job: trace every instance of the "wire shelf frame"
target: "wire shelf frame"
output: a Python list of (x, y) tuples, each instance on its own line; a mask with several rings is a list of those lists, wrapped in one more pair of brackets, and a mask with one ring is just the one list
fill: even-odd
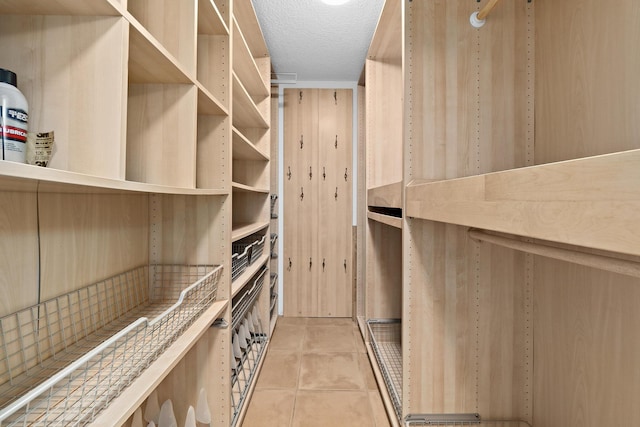
[(0, 427), (17, 426), (84, 425), (90, 422), (127, 386), (191, 325), (195, 319), (215, 301), (222, 266), (204, 265), (150, 265), (137, 268), (6, 316), (0, 319)]
[(397, 319), (369, 319), (367, 324), (371, 340), (371, 345), (376, 359), (382, 373), (383, 378), (393, 404), (398, 420), (402, 425), (402, 378), (403, 374), (402, 365), (401, 330), (401, 321)]
[(455, 414), (443, 414), (439, 415), (435, 414), (429, 415), (410, 415), (405, 418), (405, 426), (408, 427), (429, 426), (450, 427), (456, 427), (466, 425), (474, 425), (480, 427), (532, 427), (530, 423), (522, 420), (484, 420), (479, 419), (475, 422), (471, 421), (462, 421), (452, 422), (454, 421), (437, 420), (441, 416), (455, 416)]
[[(232, 334), (232, 345), (238, 350), (234, 350), (232, 357), (231, 395), (233, 416), (231, 425), (234, 426), (237, 424), (242, 408), (246, 401), (252, 382), (256, 380), (257, 371), (261, 358), (263, 357), (267, 342), (267, 338), (266, 334), (262, 332), (262, 323), (259, 317), (255, 314), (257, 307), (254, 307), (242, 320), (240, 328)], [(242, 334), (240, 331), (243, 327), (250, 328), (250, 326), (243, 326), (246, 325), (253, 325), (254, 331), (249, 333)]]
[(238, 250), (238, 253), (233, 253), (232, 258), (232, 281), (236, 279), (239, 276), (246, 270), (248, 263), (250, 247), (246, 247), (243, 251)]
[(245, 286), (245, 290), (234, 298), (232, 304), (232, 326), (235, 330), (246, 314), (251, 308), (258, 297), (262, 288), (264, 281), (264, 277), (267, 270), (265, 266), (253, 277), (251, 287)]
[(255, 233), (249, 236), (232, 243), (232, 251), (235, 253), (241, 253), (245, 251), (248, 251), (247, 265), (250, 265), (258, 259), (259, 259), (263, 252), (266, 240), (266, 234)]

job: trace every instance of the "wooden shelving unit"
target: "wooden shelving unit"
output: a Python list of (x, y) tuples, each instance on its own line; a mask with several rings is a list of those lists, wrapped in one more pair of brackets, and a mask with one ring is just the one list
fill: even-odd
[[(402, 207), (402, 219), (391, 221), (382, 209), (366, 211), (366, 283), (362, 318), (402, 318), (402, 411), (397, 415), (390, 399), (384, 400), (391, 418), (417, 419), (430, 414), (479, 414), (483, 420), (501, 419), (504, 425), (544, 425), (625, 424), (632, 415), (628, 408), (640, 385), (600, 357), (597, 349), (606, 348), (620, 366), (633, 363), (637, 343), (628, 325), (639, 325), (640, 315), (624, 301), (639, 299), (640, 244), (633, 218), (639, 207), (637, 103), (640, 87), (635, 80), (621, 77), (638, 72), (639, 54), (626, 41), (633, 25), (623, 19), (638, 8), (632, 1), (622, 1), (618, 9), (604, 11), (593, 1), (499, 3), (480, 30), (469, 25), (469, 15), (485, 6), (456, 0), (442, 3), (387, 1), (371, 46), (363, 82), (366, 95), (366, 130), (367, 206)], [(404, 153), (393, 178), (379, 171), (388, 145)], [(619, 396), (614, 403), (598, 405), (607, 394)], [(384, 124), (400, 123), (387, 134), (378, 117), (385, 117)], [(401, 190), (391, 190), (398, 181)]]
[[(250, 0), (221, 1), (217, 0), (128, 0), (61, 0), (52, 3), (28, 0), (3, 2), (0, 6), (0, 46), (5, 56), (3, 66), (17, 73), (21, 90), (30, 103), (30, 131), (55, 131), (56, 144), (50, 166), (45, 168), (0, 161), (0, 215), (8, 221), (2, 241), (5, 250), (18, 250), (20, 258), (0, 260), (0, 317), (141, 265), (159, 263), (223, 265), (216, 302), (96, 418), (96, 425), (129, 425), (131, 415), (155, 389), (161, 401), (172, 399), (177, 419), (184, 419), (189, 405), (195, 405), (201, 387), (207, 391), (214, 426), (229, 427), (233, 417), (230, 394), (232, 374), (230, 367), (232, 328), (210, 328), (217, 319), (232, 321), (231, 242), (261, 230), (269, 235), (270, 147), (269, 56)], [(268, 284), (257, 300), (265, 330), (270, 331)], [(269, 250), (250, 267), (267, 264)], [(8, 380), (0, 367), (0, 383)]]
[(379, 319), (402, 319), (402, 248), (403, 170), (402, 147), (402, 0), (385, 1), (367, 56), (362, 80), (364, 103), (360, 106), (365, 112), (360, 125), (365, 134), (364, 142), (360, 144), (360, 150), (365, 152), (359, 161), (359, 167), (365, 170), (364, 176), (365, 188), (358, 191), (364, 193), (359, 202), (362, 206), (359, 224), (364, 228), (357, 247), (363, 247), (364, 251), (359, 251), (359, 263), (363, 281), (359, 288), (357, 314), (359, 327), (366, 342), (370, 360), (379, 379), (380, 388), (384, 403), (393, 425), (400, 425), (391, 396), (393, 392), (386, 387), (381, 372), (387, 372), (386, 366), (378, 366), (379, 360), (374, 353), (367, 323)]
[(279, 309), (279, 302), (282, 297), (279, 286), (280, 280), (280, 262), (279, 258), (281, 243), (280, 225), (279, 174), (279, 91), (278, 87), (271, 87), (271, 123), (270, 176), (271, 188), (269, 216), (270, 216), (270, 230), (271, 236), (276, 236), (276, 241), (271, 247), (270, 272), (272, 282), (272, 286), (270, 292), (270, 317), (271, 315), (270, 330), (272, 335), (277, 324)]
[[(233, 14), (230, 25), (233, 57), (231, 83), (233, 94), (231, 102), (232, 114), (232, 178), (233, 217), (232, 236), (233, 242), (258, 232), (266, 237), (262, 255), (250, 265), (245, 273), (236, 279), (237, 285), (233, 292), (234, 296), (251, 283), (251, 278), (260, 270), (254, 266), (266, 267), (261, 290), (254, 303), (258, 308), (262, 325), (261, 329), (269, 336), (271, 332), (269, 281), (269, 240), (270, 234), (269, 195), (271, 191), (270, 174), (270, 124), (271, 116), (268, 87), (265, 82), (269, 81), (271, 68), (268, 54), (251, 0), (233, 1)], [(242, 392), (247, 394), (234, 403), (232, 424), (241, 426), (264, 357), (255, 364), (251, 384)], [(260, 354), (265, 355), (268, 344), (267, 340)]]

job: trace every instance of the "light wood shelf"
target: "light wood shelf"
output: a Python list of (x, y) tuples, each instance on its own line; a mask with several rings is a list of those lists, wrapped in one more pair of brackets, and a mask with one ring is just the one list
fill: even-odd
[(197, 50), (196, 48), (197, 36), (198, 13), (197, 8), (198, 4), (192, 0), (127, 0), (127, 14), (132, 17), (165, 48), (189, 77), (195, 75)]
[(371, 220), (397, 228), (402, 230), (402, 218), (391, 216), (369, 211), (367, 214), (367, 218)]
[(233, 160), (269, 161), (270, 160), (269, 156), (263, 153), (237, 129), (235, 127), (232, 129), (233, 147)]
[(376, 27), (367, 55), (369, 59), (380, 60), (394, 58), (398, 59), (402, 57), (402, 26), (398, 24), (402, 22), (402, 10), (400, 2), (394, 1), (388, 1), (384, 6)]
[(269, 226), (269, 221), (265, 221), (263, 222), (234, 224), (232, 232), (232, 241), (236, 241), (242, 238), (250, 235), (256, 232), (264, 229)]
[(237, 128), (255, 128), (268, 129), (269, 125), (259, 110), (244, 86), (237, 76), (235, 72), (233, 74), (233, 126)]
[(198, 0), (198, 34), (215, 35), (229, 35), (229, 31), (218, 8), (213, 0)]
[(396, 183), (370, 188), (367, 192), (367, 205), (371, 206), (402, 209), (402, 202), (403, 182), (396, 182)]
[(253, 57), (255, 58), (262, 57), (268, 57), (269, 55), (268, 49), (262, 32), (252, 3), (247, 1), (237, 1), (233, 3), (233, 14), (238, 24), (243, 31), (245, 39)]
[(130, 23), (129, 50), (129, 84), (146, 83), (158, 83), (193, 84), (186, 71), (177, 61), (169, 51), (164, 47), (131, 15), (125, 12), (125, 16)]
[(210, 307), (168, 348), (135, 380), (115, 399), (100, 414), (91, 425), (98, 427), (105, 427), (124, 424), (133, 413), (172, 370), (211, 326), (216, 319), (222, 316), (228, 305), (228, 300), (217, 301)]
[(228, 116), (229, 114), (228, 110), (215, 96), (210, 93), (208, 89), (203, 86), (201, 82), (195, 82), (198, 89), (198, 114), (207, 115), (217, 115)]
[(207, 196), (216, 195), (228, 195), (230, 191), (221, 189), (200, 189), (165, 186), (105, 178), (84, 174), (5, 161), (0, 161), (0, 182), (4, 190), (13, 191), (36, 191), (50, 193), (71, 193), (86, 194), (132, 192), (183, 195)]
[[(265, 250), (259, 259), (246, 268), (246, 270), (232, 282), (232, 297), (235, 297), (238, 292), (246, 286), (248, 282), (267, 262), (269, 258), (269, 253)], [(267, 248), (266, 242), (265, 244), (265, 249)], [(266, 276), (264, 280), (267, 280)]]
[(268, 189), (260, 188), (243, 184), (234, 182), (233, 181), (232, 186), (233, 191), (250, 193), (263, 194), (269, 194), (270, 190)]
[(122, 8), (118, 1), (112, 0), (88, 0), (84, 1), (70, 0), (60, 0), (53, 2), (44, 2), (40, 0), (13, 0), (0, 2), (0, 14), (31, 15), (84, 15), (107, 16), (120, 16)]
[[(640, 149), (624, 152), (548, 164), (438, 182), (410, 183), (407, 188), (407, 217), (438, 221), (598, 249), (635, 255), (640, 255), (640, 234), (636, 232), (637, 213), (640, 209), (640, 167)], [(610, 214), (613, 208), (616, 215)]]
[(258, 67), (253, 57), (242, 32), (234, 18), (233, 26), (234, 30), (233, 53), (233, 68), (243, 85), (251, 96), (263, 99), (270, 95), (270, 91), (260, 74)]

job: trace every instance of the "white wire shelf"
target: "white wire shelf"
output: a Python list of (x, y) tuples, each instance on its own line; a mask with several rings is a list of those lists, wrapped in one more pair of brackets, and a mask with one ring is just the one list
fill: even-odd
[(401, 321), (396, 319), (371, 319), (367, 321), (371, 342), (372, 348), (394, 407), (398, 420), (402, 425), (402, 359), (401, 336)]
[(210, 265), (154, 265), (140, 267), (20, 311), (0, 319), (0, 426), (83, 425), (90, 422), (103, 409), (179, 336), (216, 298), (218, 281), (223, 267)]

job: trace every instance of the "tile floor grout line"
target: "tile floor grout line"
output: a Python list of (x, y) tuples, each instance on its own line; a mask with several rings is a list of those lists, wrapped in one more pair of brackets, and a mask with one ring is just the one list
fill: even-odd
[[(296, 368), (296, 376), (295, 385), (292, 391), (293, 400), (289, 417), (289, 427), (294, 426), (297, 411), (304, 410), (300, 406), (302, 394), (311, 392), (332, 393), (354, 393), (359, 394), (366, 398), (368, 407), (372, 417), (373, 425), (381, 427), (378, 419), (374, 415), (374, 403), (372, 400), (371, 395), (374, 390), (370, 390), (367, 380), (367, 376), (364, 368), (372, 368), (369, 366), (363, 366), (363, 362), (361, 358), (360, 342), (357, 340), (362, 338), (351, 329), (351, 345), (350, 349), (344, 349), (337, 351), (333, 350), (305, 350), (306, 339), (310, 336), (310, 331), (316, 326), (327, 326), (339, 328), (346, 326), (341, 324), (337, 325), (326, 325), (328, 324), (317, 325), (309, 324), (308, 319), (304, 319), (305, 323), (298, 331), (301, 335), (299, 345), (294, 349), (288, 350), (283, 348), (281, 351), (297, 356), (298, 365)], [(361, 386), (355, 389), (350, 388), (308, 389), (301, 388), (303, 360), (303, 356), (311, 354), (334, 354), (337, 353), (348, 354), (355, 359), (357, 369), (355, 377), (359, 378)], [(273, 356), (275, 354), (270, 352), (265, 357)], [(298, 415), (302, 416), (302, 412)]]

